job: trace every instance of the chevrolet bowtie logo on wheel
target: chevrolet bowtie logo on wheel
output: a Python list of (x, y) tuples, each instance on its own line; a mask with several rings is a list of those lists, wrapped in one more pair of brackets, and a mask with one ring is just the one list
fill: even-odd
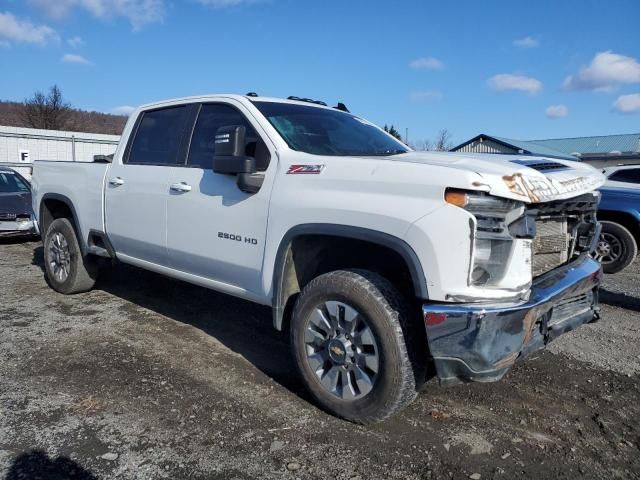
[(345, 353), (344, 352), (340, 347), (336, 346), (332, 346), (330, 349), (332, 353), (333, 353), (337, 356), (341, 356)]

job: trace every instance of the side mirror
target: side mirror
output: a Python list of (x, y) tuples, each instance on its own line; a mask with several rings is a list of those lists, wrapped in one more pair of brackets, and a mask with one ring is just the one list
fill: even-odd
[(245, 142), (246, 128), (243, 126), (227, 126), (218, 129), (215, 136), (215, 153), (213, 161), (213, 171), (217, 173), (228, 174), (250, 174), (256, 172), (256, 163), (254, 158), (246, 156), (245, 149)]
[(111, 155), (94, 155), (93, 160), (94, 163), (111, 163), (113, 159), (113, 154)]

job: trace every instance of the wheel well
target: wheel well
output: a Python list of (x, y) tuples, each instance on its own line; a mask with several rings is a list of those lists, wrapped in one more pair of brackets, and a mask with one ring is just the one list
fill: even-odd
[(619, 224), (628, 229), (635, 239), (640, 245), (640, 222), (632, 215), (628, 213), (615, 211), (599, 210), (597, 214), (597, 220), (614, 222)]
[(62, 218), (67, 218), (73, 221), (73, 214), (70, 207), (63, 201), (55, 199), (44, 199), (41, 204), (39, 221), (42, 234), (45, 235), (49, 226), (55, 219)]
[(391, 281), (401, 293), (407, 295), (407, 299), (415, 299), (416, 290), (410, 268), (402, 255), (392, 248), (377, 243), (359, 239), (338, 236), (318, 234), (305, 234), (293, 238), (287, 248), (281, 280), (276, 301), (276, 315), (274, 319), (275, 327), (279, 330), (286, 328), (297, 296), (310, 281), (320, 275), (337, 270), (357, 268), (376, 272)]

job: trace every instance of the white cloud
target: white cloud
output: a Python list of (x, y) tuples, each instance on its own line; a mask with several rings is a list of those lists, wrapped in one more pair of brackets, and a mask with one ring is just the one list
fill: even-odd
[(415, 91), (411, 93), (411, 99), (414, 101), (423, 101), (436, 100), (442, 98), (443, 94), (437, 90), (426, 90), (422, 91)]
[(516, 74), (497, 74), (489, 79), (487, 83), (489, 87), (497, 91), (503, 91), (512, 90), (523, 91), (532, 95), (538, 93), (542, 88), (542, 82), (534, 78)]
[(117, 115), (122, 115), (127, 116), (131, 115), (136, 108), (136, 107), (125, 105), (124, 106), (120, 106), (116, 107), (111, 110), (111, 113)]
[(81, 37), (77, 36), (70, 38), (67, 40), (67, 44), (73, 48), (78, 48), (84, 45), (84, 42)]
[(562, 118), (567, 116), (569, 112), (568, 108), (563, 103), (558, 105), (552, 105), (546, 108), (545, 113), (546, 116), (551, 119), (555, 119)]
[(409, 66), (414, 69), (419, 70), (425, 69), (430, 70), (435, 70), (439, 71), (444, 70), (445, 66), (443, 62), (436, 58), (432, 57), (424, 57), (416, 59), (410, 62)]
[(133, 28), (137, 30), (148, 24), (159, 22), (163, 20), (165, 8), (164, 0), (51, 0), (30, 0), (31, 4), (40, 9), (46, 14), (53, 18), (60, 19), (66, 17), (73, 9), (78, 8), (82, 9), (88, 12), (96, 18), (105, 19), (117, 17), (124, 17), (130, 22)]
[(83, 56), (75, 54), (71, 54), (67, 53), (61, 58), (62, 63), (78, 64), (82, 64), (87, 65), (91, 64), (91, 62)]
[(564, 87), (573, 90), (585, 90), (610, 91), (614, 88), (622, 84), (640, 83), (640, 63), (634, 58), (614, 53), (611, 51), (597, 53), (592, 60), (589, 66), (583, 66), (578, 73), (567, 77), (564, 82)]
[(513, 41), (513, 45), (520, 48), (535, 48), (539, 46), (540, 44), (539, 40), (535, 38), (530, 36), (526, 36), (526, 37), (519, 39), (517, 39)]
[(631, 94), (619, 96), (617, 100), (614, 102), (613, 107), (615, 110), (621, 113), (629, 113), (640, 112), (640, 92), (635, 94)]
[(26, 20), (21, 20), (17, 18), (9, 12), (0, 13), (0, 41), (7, 46), (12, 43), (28, 43), (40, 45), (44, 45), (53, 41), (59, 41), (59, 37), (53, 29), (46, 25), (36, 25)]

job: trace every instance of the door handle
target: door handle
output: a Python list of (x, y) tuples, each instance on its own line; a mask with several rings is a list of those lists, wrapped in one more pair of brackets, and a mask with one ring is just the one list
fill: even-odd
[(180, 182), (182, 183), (175, 183), (170, 185), (170, 190), (176, 192), (184, 193), (189, 192), (191, 191), (192, 187), (185, 182)]
[(116, 187), (123, 185), (125, 183), (123, 179), (121, 177), (117, 177), (110, 180), (109, 183), (111, 186)]

